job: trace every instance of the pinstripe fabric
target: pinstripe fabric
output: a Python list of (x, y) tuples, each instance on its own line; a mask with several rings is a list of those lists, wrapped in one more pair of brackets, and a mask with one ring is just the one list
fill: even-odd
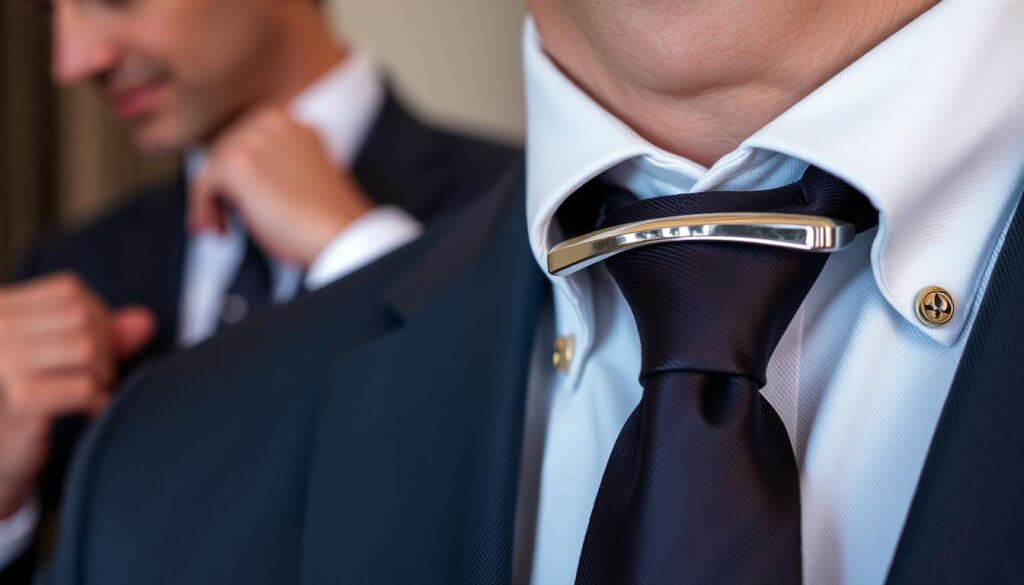
[(1018, 207), (998, 260), (953, 385), (939, 421), (887, 582), (891, 585), (922, 583), (1019, 583), (1024, 573), (1024, 532), (1020, 529), (1024, 518), (1024, 423), (1024, 294), (1021, 287), (1024, 270), (1024, 208)]

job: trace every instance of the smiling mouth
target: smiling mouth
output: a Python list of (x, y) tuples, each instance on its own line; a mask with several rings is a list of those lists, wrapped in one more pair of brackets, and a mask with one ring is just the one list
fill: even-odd
[(125, 121), (134, 120), (145, 116), (153, 111), (161, 94), (166, 86), (159, 82), (150, 82), (125, 88), (107, 90), (107, 95), (116, 116)]

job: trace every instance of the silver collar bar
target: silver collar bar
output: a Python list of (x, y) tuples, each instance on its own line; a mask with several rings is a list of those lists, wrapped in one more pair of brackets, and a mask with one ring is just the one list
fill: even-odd
[(855, 237), (854, 225), (818, 216), (770, 213), (715, 213), (661, 218), (602, 229), (562, 242), (551, 249), (548, 255), (548, 271), (555, 276), (568, 275), (624, 251), (661, 242), (694, 241), (726, 241), (788, 248), (813, 252), (832, 252), (846, 247)]

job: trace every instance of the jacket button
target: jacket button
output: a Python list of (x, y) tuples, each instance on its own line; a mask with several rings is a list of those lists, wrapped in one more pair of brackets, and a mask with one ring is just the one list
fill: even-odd
[(227, 294), (223, 300), (220, 317), (221, 322), (225, 325), (233, 325), (239, 323), (245, 318), (249, 311), (249, 305), (245, 298), (236, 294)]

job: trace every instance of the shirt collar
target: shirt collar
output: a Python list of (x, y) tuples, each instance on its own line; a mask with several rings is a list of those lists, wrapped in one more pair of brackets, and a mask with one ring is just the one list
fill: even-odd
[[(880, 212), (880, 228), (871, 252), (876, 284), (896, 312), (934, 340), (948, 345), (956, 342), (979, 295), (985, 269), (1024, 186), (1024, 119), (1018, 108), (1024, 101), (1024, 68), (1019, 67), (1024, 48), (1024, 11), (1017, 0), (1002, 0), (980, 3), (963, 0), (945, 0), (908, 25), (758, 132), (722, 161), (774, 151), (820, 167), (860, 188)], [(642, 157), (653, 166), (670, 166), (691, 177), (699, 186), (716, 184), (705, 179), (720, 165), (708, 169), (651, 145), (574, 85), (544, 54), (534, 24), (528, 18), (523, 38), (527, 93), (527, 209), (532, 249), (543, 270), (552, 240), (551, 220), (560, 203), (585, 182), (628, 159)], [(918, 292), (930, 284), (944, 287), (959, 306), (952, 321), (941, 328), (927, 328), (917, 320), (915, 303)], [(552, 277), (555, 287), (574, 299), (585, 293), (577, 281)], [(578, 302), (581, 315), (591, 310), (585, 299)]]
[(317, 130), (332, 160), (338, 165), (352, 166), (383, 102), (384, 85), (376, 67), (368, 54), (357, 49), (352, 51), (347, 58), (294, 100), (290, 109), (296, 120)]
[[(385, 91), (383, 81), (370, 55), (359, 49), (353, 49), (344, 60), (322, 76), (293, 100), (288, 108), (295, 120), (310, 127), (317, 132), (331, 160), (338, 166), (350, 166), (354, 163), (383, 103)], [(186, 172), (190, 179), (205, 165), (205, 148), (195, 147), (186, 154)]]

